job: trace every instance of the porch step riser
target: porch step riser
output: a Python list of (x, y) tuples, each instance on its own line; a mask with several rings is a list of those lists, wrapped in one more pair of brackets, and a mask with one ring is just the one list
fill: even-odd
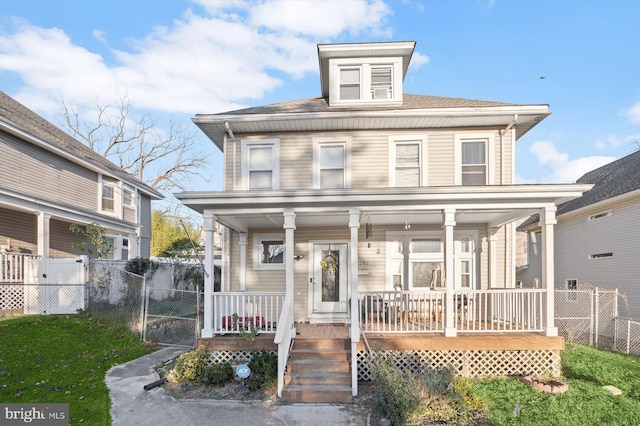
[(311, 389), (285, 388), (283, 391), (282, 398), (284, 402), (291, 403), (348, 403), (352, 402), (351, 389), (331, 390), (322, 389), (316, 390)]
[(351, 353), (343, 350), (336, 351), (332, 350), (315, 351), (313, 350), (297, 350), (295, 349), (290, 352), (290, 360), (294, 361), (297, 360), (334, 360), (350, 362)]
[(310, 373), (350, 373), (350, 365), (346, 362), (340, 362), (326, 363), (314, 362), (314, 360), (304, 360), (304, 362), (298, 361), (291, 361), (288, 363), (287, 370), (291, 375)]
[(351, 373), (322, 373), (314, 372), (312, 373), (297, 373), (293, 375), (290, 374), (285, 376), (285, 385), (289, 385), (312, 386), (316, 385), (329, 386), (351, 386)]
[(349, 340), (345, 339), (303, 339), (295, 338), (293, 349), (296, 350), (350, 350), (351, 346)]

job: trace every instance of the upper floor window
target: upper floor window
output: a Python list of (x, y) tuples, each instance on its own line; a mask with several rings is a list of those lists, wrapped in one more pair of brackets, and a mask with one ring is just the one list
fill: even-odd
[(344, 58), (345, 59), (331, 59), (330, 64), (330, 104), (355, 103), (402, 102), (402, 58), (361, 58), (357, 60)]
[(101, 209), (106, 212), (111, 212), (111, 213), (115, 212), (115, 185), (106, 183), (103, 183), (102, 186)]
[(356, 100), (361, 98), (361, 69), (358, 67), (354, 68), (348, 67), (340, 68), (340, 100)]
[(314, 138), (313, 153), (313, 182), (314, 188), (349, 188), (351, 183), (350, 164), (350, 151), (351, 143), (350, 138)]
[(426, 185), (426, 161), (424, 160), (426, 149), (426, 138), (420, 137), (412, 138), (407, 138), (389, 137), (389, 185), (392, 187), (414, 187)]
[(123, 205), (126, 207), (132, 207), (134, 204), (134, 194), (132, 190), (128, 188), (123, 188)]
[(279, 140), (275, 139), (265, 139), (261, 140), (242, 140), (242, 172), (244, 185), (244, 189), (253, 190), (270, 190), (279, 188)]
[(455, 183), (459, 185), (490, 185), (495, 183), (491, 173), (493, 162), (493, 134), (476, 135), (470, 134), (456, 135), (455, 152), (455, 162), (456, 170)]

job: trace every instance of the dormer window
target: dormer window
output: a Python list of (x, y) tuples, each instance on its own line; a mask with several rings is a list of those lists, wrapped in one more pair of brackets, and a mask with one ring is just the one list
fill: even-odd
[(330, 94), (330, 104), (335, 105), (343, 104), (347, 105), (367, 103), (371, 104), (388, 103), (402, 103), (401, 59), (397, 58), (359, 58), (358, 60), (341, 58), (330, 60), (331, 89)]
[(360, 76), (361, 72), (360, 68), (345, 67), (340, 69), (340, 100), (356, 100), (361, 99), (361, 78)]

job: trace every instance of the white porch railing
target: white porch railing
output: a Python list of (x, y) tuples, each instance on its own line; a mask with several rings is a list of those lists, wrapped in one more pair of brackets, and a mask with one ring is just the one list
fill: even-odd
[(295, 334), (294, 321), (293, 296), (290, 292), (284, 299), (282, 312), (279, 318), (279, 322), (280, 326), (277, 330), (276, 335), (273, 342), (278, 345), (278, 360), (277, 393), (278, 397), (282, 397), (282, 392), (284, 385), (284, 378), (288, 359), (292, 343), (292, 339)]
[(283, 306), (284, 292), (225, 292), (223, 293), (212, 293), (212, 299), (213, 315), (212, 334), (239, 333), (254, 330), (263, 333), (275, 333)]
[[(545, 289), (492, 289), (490, 290), (458, 290), (454, 292), (452, 312), (456, 329), (461, 332), (544, 332), (543, 313)], [(445, 290), (419, 292), (413, 291), (360, 292), (359, 304), (364, 332), (387, 333), (409, 333), (444, 332), (443, 324), (447, 314), (445, 300)]]
[(454, 294), (454, 314), (457, 330), (463, 332), (544, 332), (544, 320), (543, 309), (546, 289), (492, 289), (488, 290), (458, 291)]
[(0, 282), (5, 283), (24, 283), (26, 274), (25, 275), (26, 267), (25, 261), (28, 259), (35, 259), (40, 258), (40, 256), (15, 253), (0, 253)]
[(409, 291), (386, 291), (384, 292), (360, 292), (360, 307), (362, 327), (364, 332), (383, 332), (388, 333), (399, 332), (403, 333), (410, 332), (443, 332), (443, 311), (445, 291), (427, 291), (423, 292)]

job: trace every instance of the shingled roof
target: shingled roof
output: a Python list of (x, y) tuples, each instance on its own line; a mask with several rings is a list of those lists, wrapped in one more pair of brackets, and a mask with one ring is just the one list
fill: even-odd
[(409, 94), (403, 94), (403, 101), (402, 105), (359, 106), (355, 105), (350, 107), (330, 107), (326, 99), (322, 97), (317, 97), (271, 104), (215, 114), (198, 114), (198, 116), (207, 115), (241, 115), (264, 114), (297, 113), (329, 112), (336, 111), (373, 111), (396, 110), (410, 110), (454, 108), (494, 107), (507, 106), (515, 106), (516, 104), (477, 100)]
[(124, 181), (131, 183), (155, 199), (164, 198), (160, 193), (89, 148), (54, 125), (12, 98), (0, 90), (0, 121), (4, 121), (37, 138), (50, 144), (79, 159), (87, 162), (116, 176)]
[[(557, 209), (557, 216), (624, 194), (634, 191), (640, 190), (640, 149), (633, 153), (587, 173), (578, 179), (575, 183), (584, 184), (593, 184), (594, 186), (591, 190), (583, 194), (583, 196), (559, 205)], [(524, 229), (539, 222), (539, 215), (533, 215), (517, 228), (520, 230)]]

